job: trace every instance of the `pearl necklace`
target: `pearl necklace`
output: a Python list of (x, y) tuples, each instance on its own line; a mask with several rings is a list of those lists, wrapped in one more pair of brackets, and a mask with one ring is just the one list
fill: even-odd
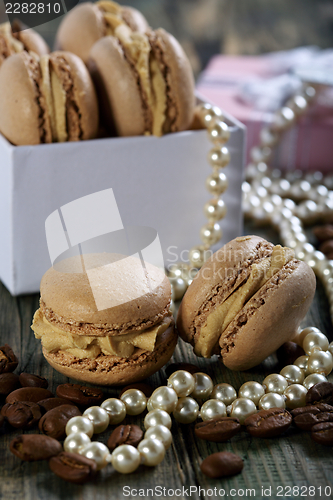
[[(221, 383), (214, 386), (212, 379), (207, 374), (199, 372), (193, 375), (183, 370), (176, 371), (169, 378), (166, 386), (161, 386), (156, 389), (148, 400), (144, 393), (137, 389), (129, 389), (122, 394), (120, 399), (110, 398), (104, 401), (100, 407), (94, 406), (87, 409), (82, 415), (69, 420), (66, 427), (67, 438), (64, 442), (65, 451), (78, 453), (96, 462), (98, 471), (110, 463), (118, 472), (126, 474), (135, 471), (141, 463), (148, 466), (156, 466), (163, 460), (166, 451), (172, 442), (171, 427), (171, 413), (176, 421), (184, 424), (194, 422), (198, 416), (204, 421), (217, 417), (237, 417), (242, 425), (246, 418), (261, 409), (284, 408), (294, 409), (305, 405), (307, 391), (315, 384), (327, 381), (326, 376), (333, 370), (333, 342), (329, 343), (327, 337), (315, 327), (309, 327), (299, 332), (298, 338), (306, 354), (296, 359), (294, 364), (285, 366), (279, 373), (267, 375), (262, 384), (252, 381), (244, 383), (237, 392), (231, 384)], [(110, 424), (118, 424), (123, 421), (126, 415), (140, 415), (147, 407), (148, 411), (144, 419), (145, 435), (136, 448), (131, 445), (124, 444), (119, 446), (111, 453), (103, 443), (96, 441), (91, 442), (91, 436), (105, 431)], [(202, 404), (200, 410), (198, 401)]]

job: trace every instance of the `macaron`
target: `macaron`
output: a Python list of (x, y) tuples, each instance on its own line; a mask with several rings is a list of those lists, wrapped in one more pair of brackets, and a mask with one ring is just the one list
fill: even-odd
[(68, 52), (54, 52), (49, 55), (45, 55), (40, 58), (24, 51), (7, 58), (2, 65), (0, 73), (0, 132), (11, 142), (15, 145), (32, 145), (55, 142), (77, 141), (94, 138), (98, 130), (98, 105), (94, 87), (86, 67), (79, 57)]
[(104, 0), (94, 3), (88, 2), (80, 4), (72, 9), (64, 18), (59, 27), (56, 37), (56, 41), (55, 45), (57, 49), (69, 51), (74, 53), (80, 57), (85, 63), (88, 61), (90, 51), (95, 42), (101, 38), (108, 35), (113, 35), (115, 28), (121, 24), (127, 25), (134, 31), (144, 33), (149, 27), (147, 22), (143, 15), (135, 8), (120, 5), (115, 2), (108, 0)]
[(41, 339), (44, 356), (53, 368), (71, 378), (85, 382), (102, 385), (125, 385), (143, 380), (157, 371), (166, 364), (172, 355), (177, 342), (177, 337), (173, 317), (170, 311), (171, 291), (169, 280), (161, 270), (146, 262), (144, 269), (140, 259), (133, 257), (119, 258), (111, 254), (90, 254), (84, 257), (87, 271), (78, 272), (77, 266), (78, 260), (74, 257), (64, 261), (65, 267), (49, 269), (42, 278), (40, 289), (41, 293), (40, 307), (35, 313), (32, 326), (36, 338)]
[(195, 354), (208, 358), (215, 354), (221, 355), (223, 364), (232, 370), (247, 370), (257, 365), (276, 350), (284, 343), (291, 340), (296, 334), (299, 326), (309, 308), (314, 296), (316, 284), (314, 272), (305, 262), (295, 259), (293, 250), (286, 247), (276, 246), (257, 236), (243, 236), (232, 240), (219, 250), (203, 265), (185, 294), (180, 306), (177, 319), (177, 325), (180, 336), (187, 342), (193, 345)]
[(8, 22), (0, 24), (0, 67), (4, 60), (8, 57), (19, 52), (25, 51), (32, 52), (40, 56), (48, 54), (50, 51), (48, 46), (43, 38), (33, 29), (26, 29), (17, 19), (12, 25)]
[(177, 40), (163, 29), (141, 33), (132, 31), (127, 25), (121, 24), (114, 31), (114, 36), (103, 37), (92, 46), (88, 66), (98, 91), (101, 114), (107, 129), (112, 133), (113, 129), (120, 136), (147, 135), (161, 136), (170, 132), (175, 132), (188, 129), (192, 123), (195, 105), (194, 86), (194, 79), (189, 60)]

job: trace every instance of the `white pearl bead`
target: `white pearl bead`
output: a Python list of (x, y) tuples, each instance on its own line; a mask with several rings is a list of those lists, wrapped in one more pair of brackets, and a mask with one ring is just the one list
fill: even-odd
[(153, 406), (150, 397), (147, 402), (147, 411), (150, 412), (154, 411), (154, 407)]
[(101, 433), (105, 431), (109, 425), (109, 416), (105, 409), (102, 408), (98, 406), (94, 406), (89, 408), (84, 411), (83, 416), (88, 418), (92, 421), (94, 428), (94, 433), (96, 434)]
[(186, 281), (189, 277), (190, 272), (190, 268), (188, 264), (183, 262), (178, 262), (175, 264), (171, 265), (168, 269), (168, 274), (169, 278), (181, 278)]
[(329, 351), (317, 351), (309, 356), (308, 363), (308, 369), (309, 373), (319, 373), (327, 375), (332, 371), (333, 365), (333, 357)]
[(308, 357), (309, 356), (303, 355), (301, 356), (300, 356), (294, 361), (294, 365), (298, 367), (303, 370), (304, 370), (305, 375), (307, 373)]
[(212, 125), (208, 125), (208, 133), (210, 140), (217, 144), (221, 144), (225, 143), (229, 140), (230, 136), (230, 131), (228, 126), (225, 122), (219, 121), (215, 121), (215, 124), (213, 121)]
[(194, 389), (195, 385), (195, 380), (192, 374), (184, 370), (178, 370), (171, 375), (168, 380), (167, 386), (173, 388), (177, 394), (178, 397), (185, 397), (191, 394)]
[(263, 382), (263, 386), (265, 389), (266, 393), (272, 393), (283, 394), (288, 385), (286, 378), (279, 374), (270, 374), (265, 378)]
[(86, 434), (91, 438), (93, 436), (94, 430), (93, 423), (86, 417), (81, 416), (77, 416), (72, 418), (67, 422), (65, 432), (66, 430), (66, 435), (69, 435), (73, 433), (78, 433), (82, 432)]
[(195, 385), (194, 389), (191, 394), (192, 398), (200, 399), (204, 399), (203, 400), (208, 398), (212, 392), (214, 385), (212, 380), (210, 376), (202, 372), (198, 372), (193, 375), (195, 383)]
[(172, 442), (172, 435), (170, 431), (166, 426), (162, 425), (157, 425), (153, 427), (149, 427), (144, 436), (145, 439), (156, 439), (162, 442), (166, 450), (169, 448)]
[(197, 418), (199, 411), (199, 406), (197, 402), (193, 398), (189, 397), (182, 397), (184, 398), (179, 398), (178, 402), (173, 412), (173, 415), (176, 421), (180, 422), (185, 424), (194, 422)]
[(231, 406), (230, 416), (234, 418), (238, 418), (240, 423), (243, 424), (246, 418), (251, 415), (257, 412), (257, 410), (256, 406), (252, 400), (245, 398), (236, 398), (238, 399), (234, 400)]
[(65, 451), (68, 452), (79, 453), (79, 450), (85, 445), (89, 444), (91, 441), (88, 435), (84, 433), (80, 432), (82, 433), (73, 433), (67, 436), (64, 442), (63, 446)]
[(166, 411), (157, 409), (152, 411), (151, 411), (145, 416), (144, 421), (144, 425), (145, 429), (159, 425), (163, 425), (169, 429), (171, 429), (172, 423), (171, 417), (170, 416)]
[(174, 296), (174, 300), (180, 300), (183, 296), (187, 289), (188, 283), (187, 285), (187, 280), (186, 280), (181, 277), (176, 277), (178, 278), (170, 278), (170, 282), (172, 286)]
[(226, 405), (230, 405), (237, 397), (237, 393), (233, 386), (229, 384), (225, 383), (222, 383), (215, 385), (212, 392), (209, 396), (213, 399), (217, 399), (221, 401)]
[(277, 112), (276, 112), (272, 126), (272, 129), (278, 131), (284, 131), (292, 125), (295, 119), (295, 115), (292, 109), (288, 107), (283, 107), (282, 109)]
[(137, 415), (142, 413), (146, 408), (147, 402), (147, 398), (143, 392), (137, 389), (129, 389), (123, 393), (120, 397), (121, 401), (123, 401), (126, 407), (126, 411), (128, 415)]
[(323, 375), (318, 373), (314, 373), (312, 374), (311, 374), (306, 377), (303, 382), (303, 386), (308, 390), (314, 385), (318, 383), (325, 382), (327, 382), (327, 378)]
[(211, 255), (211, 251), (204, 245), (198, 245), (193, 247), (192, 247), (190, 251), (189, 252), (189, 260), (191, 265), (196, 268), (200, 268)]
[(329, 343), (328, 349), (331, 354), (333, 355), (333, 342)]
[(285, 399), (281, 394), (272, 392), (268, 392), (270, 393), (265, 394), (260, 400), (258, 405), (260, 410), (264, 409), (265, 410), (272, 408), (285, 408)]
[(177, 394), (173, 388), (162, 386), (154, 390), (150, 398), (151, 404), (154, 409), (159, 409), (164, 410), (170, 414), (175, 408), (178, 402), (178, 398)]
[(226, 405), (221, 401), (217, 399), (208, 399), (201, 407), (199, 416), (203, 419), (201, 420), (205, 421), (214, 418), (218, 416), (227, 416)]
[(110, 455), (109, 449), (102, 443), (96, 441), (88, 444), (79, 449), (79, 454), (85, 456), (85, 457), (95, 461), (97, 466), (97, 470), (100, 470), (105, 467), (108, 463), (108, 459)]
[(307, 390), (303, 385), (297, 384), (291, 384), (286, 390), (284, 394), (286, 398), (286, 404), (287, 408), (293, 409), (298, 407), (302, 407), (306, 405), (306, 398)]
[(306, 354), (310, 355), (311, 354), (317, 350), (321, 350), (326, 351), (328, 348), (329, 343), (327, 338), (323, 333), (319, 332), (310, 332), (310, 333), (306, 335), (303, 341), (303, 348), (306, 353)]
[(251, 400), (257, 405), (260, 399), (265, 393), (265, 391), (262, 385), (254, 381), (250, 381), (245, 383), (240, 387), (238, 395), (241, 398), (246, 398)]
[(120, 399), (114, 398), (109, 398), (102, 403), (101, 406), (108, 414), (109, 416), (109, 421), (110, 425), (114, 425), (119, 423), (123, 421), (126, 416), (126, 407), (124, 403)]
[(217, 222), (213, 223), (209, 223), (203, 226), (202, 227), (200, 231), (200, 236), (203, 243), (211, 246), (215, 244), (221, 239), (222, 235), (222, 231), (220, 226)]
[(277, 134), (273, 132), (268, 128), (265, 127), (261, 129), (260, 134), (260, 140), (262, 145), (271, 147), (278, 143), (278, 138), (278, 134)]
[(305, 375), (304, 371), (297, 366), (293, 365), (286, 365), (280, 372), (281, 375), (284, 376), (289, 384), (300, 384), (303, 382)]
[(297, 335), (297, 336), (294, 341), (297, 342), (298, 345), (302, 346), (305, 338), (309, 333), (313, 332), (317, 332), (321, 333), (319, 329), (316, 327), (307, 327), (299, 332)]
[(165, 453), (165, 448), (163, 444), (160, 440), (156, 439), (152, 439), (143, 439), (139, 444), (137, 448), (141, 456), (142, 463), (147, 466), (155, 466), (159, 464), (164, 459)]
[(220, 195), (224, 193), (228, 187), (228, 181), (227, 177), (224, 172), (221, 172), (217, 170), (212, 173), (206, 180), (206, 187), (210, 193), (216, 195)]
[(125, 444), (117, 447), (113, 452), (111, 456), (111, 462), (114, 469), (121, 473), (126, 474), (134, 472), (139, 466), (141, 461), (141, 457), (140, 453), (134, 446)]
[(211, 221), (216, 222), (224, 218), (227, 212), (227, 209), (225, 204), (223, 200), (221, 199), (214, 199), (207, 202), (204, 206), (204, 213), (207, 218)]

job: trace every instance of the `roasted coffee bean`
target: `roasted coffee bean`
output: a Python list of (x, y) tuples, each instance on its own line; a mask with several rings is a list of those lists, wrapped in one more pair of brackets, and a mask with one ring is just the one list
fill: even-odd
[(284, 366), (293, 364), (296, 359), (300, 356), (305, 355), (304, 349), (294, 342), (289, 341), (289, 342), (284, 343), (276, 352), (277, 357), (280, 364)]
[(323, 403), (333, 405), (333, 384), (329, 382), (321, 382), (316, 384), (309, 389), (306, 396), (306, 405), (315, 405), (319, 403)]
[(11, 347), (7, 344), (3, 345), (5, 346), (0, 347), (0, 373), (4, 373), (13, 372), (16, 368), (18, 365), (18, 360)]
[(52, 471), (61, 478), (67, 481), (77, 484), (81, 484), (93, 479), (97, 469), (96, 462), (78, 454), (67, 452), (63, 452), (53, 457), (49, 460), (49, 466)]
[(199, 438), (215, 442), (224, 442), (228, 440), (241, 431), (241, 426), (237, 418), (225, 417), (217, 417), (212, 419), (202, 422), (196, 424), (194, 429), (195, 435)]
[(39, 422), (39, 430), (48, 436), (60, 440), (64, 439), (66, 435), (65, 430), (67, 422), (73, 417), (82, 415), (81, 411), (75, 406), (66, 404), (55, 408), (45, 413)]
[(316, 414), (308, 413), (301, 414), (294, 418), (294, 422), (297, 427), (301, 429), (306, 431), (310, 431), (314, 425), (324, 422), (333, 422), (333, 413), (324, 412), (320, 412)]
[(78, 405), (83, 407), (96, 406), (100, 405), (104, 399), (104, 395), (102, 391), (96, 388), (92, 388), (83, 386), (76, 384), (67, 383), (58, 386), (56, 392), (57, 396), (71, 401)]
[(243, 460), (237, 455), (233, 453), (227, 452), (218, 452), (209, 456), (202, 462), (200, 467), (202, 472), (207, 476), (211, 478), (217, 478), (231, 476), (240, 473), (243, 468)]
[(319, 242), (322, 242), (328, 240), (333, 239), (333, 225), (327, 224), (328, 225), (317, 226), (313, 228), (313, 232)]
[(313, 426), (311, 430), (311, 435), (312, 439), (318, 443), (323, 444), (329, 446), (333, 446), (333, 422), (331, 421), (327, 422), (319, 423)]
[(251, 415), (245, 419), (244, 425), (246, 426), (246, 430), (253, 436), (263, 438), (269, 438), (278, 436), (287, 430), (290, 426), (292, 422), (292, 416), (287, 410), (280, 408), (272, 408), (258, 411), (258, 413)]
[(20, 381), (19, 380), (19, 376), (13, 373), (9, 372), (10, 373), (4, 373), (0, 374), (0, 396), (6, 396), (15, 390), (21, 387)]
[(187, 371), (192, 374), (204, 371), (196, 365), (184, 362), (180, 362), (182, 363), (173, 363), (167, 366), (165, 370), (166, 377), (168, 378), (175, 372), (179, 370), (183, 370)]
[(322, 412), (332, 412), (333, 410), (333, 406), (323, 403), (319, 403), (315, 405), (312, 405), (296, 408), (290, 411), (290, 412), (294, 418), (301, 414), (308, 413), (316, 414)]
[(54, 398), (50, 398), (39, 401), (38, 404), (40, 407), (43, 413), (45, 413), (55, 408), (66, 404), (67, 405), (71, 405), (75, 406), (75, 404), (74, 403), (63, 398), (53, 397)]
[(154, 391), (156, 389), (155, 388), (148, 384), (138, 382), (140, 383), (135, 383), (128, 385), (121, 390), (119, 397), (126, 391), (130, 389), (137, 389), (141, 391), (145, 394), (148, 399)]
[(23, 388), (24, 387), (36, 387), (48, 389), (48, 381), (43, 377), (41, 377), (37, 375), (26, 373), (21, 373), (19, 377), (20, 382)]
[(4, 416), (0, 414), (0, 430), (3, 425), (5, 420)]
[(17, 402), (5, 404), (0, 413), (6, 418), (8, 422), (12, 427), (24, 429), (29, 429), (35, 426), (39, 421), (42, 415), (40, 408), (36, 403), (30, 402), (21, 401), (17, 401)]
[(320, 251), (325, 254), (323, 255), (330, 256), (333, 252), (333, 239), (323, 242), (319, 247), (319, 251)]
[(139, 443), (143, 437), (143, 432), (139, 426), (131, 424), (132, 425), (120, 425), (116, 427), (110, 436), (107, 443), (108, 448), (112, 451), (117, 447), (124, 444), (133, 445), (131, 446), (137, 447)]
[(48, 390), (43, 388), (31, 387), (23, 387), (16, 390), (9, 394), (6, 399), (6, 403), (12, 403), (18, 401), (27, 401), (36, 403), (44, 399), (53, 397), (53, 394)]
[(26, 461), (30, 461), (47, 460), (56, 455), (62, 452), (62, 446), (57, 440), (47, 436), (39, 434), (27, 434), (16, 437), (10, 442), (10, 451), (20, 459)]

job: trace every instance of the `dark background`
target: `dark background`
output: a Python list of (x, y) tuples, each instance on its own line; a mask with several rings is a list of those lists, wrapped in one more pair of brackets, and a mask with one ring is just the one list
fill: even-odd
[[(283, 50), (306, 45), (316, 45), (322, 48), (333, 47), (333, 0), (145, 0), (120, 0), (119, 3), (133, 6), (141, 10), (153, 28), (162, 27), (174, 34), (181, 43), (189, 56), (196, 75), (206, 65), (211, 56), (217, 53), (232, 54), (258, 54), (278, 50)], [(52, 46), (56, 30), (61, 18), (38, 27), (37, 30), (46, 38), (48, 43)], [(0, 22), (4, 22), (6, 18), (3, 0), (0, 0)]]

